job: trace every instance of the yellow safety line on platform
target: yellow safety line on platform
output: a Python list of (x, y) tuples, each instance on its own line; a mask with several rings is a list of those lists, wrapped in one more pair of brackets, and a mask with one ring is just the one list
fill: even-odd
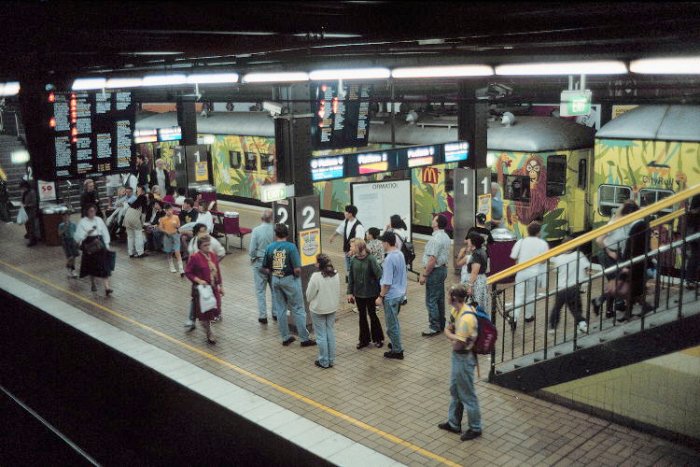
[(290, 389), (280, 385), (249, 371), (160, 331), (147, 325), (65, 288), (59, 286), (51, 282), (4, 261), (0, 260), (1, 264), (20, 273), (89, 304), (114, 316), (175, 344), (209, 359), (240, 374), (248, 377), (256, 381), (323, 411), (331, 415), (388, 440), (394, 443), (410, 449), (428, 458), (435, 460), (452, 467), (459, 467), (459, 464), (398, 437), (325, 405)]

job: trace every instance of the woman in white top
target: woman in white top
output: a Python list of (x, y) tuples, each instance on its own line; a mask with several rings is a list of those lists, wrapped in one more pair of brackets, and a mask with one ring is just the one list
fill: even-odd
[(316, 264), (319, 271), (313, 273), (309, 281), (306, 292), (319, 351), (319, 356), (315, 363), (318, 368), (332, 368), (335, 359), (336, 347), (334, 328), (336, 313), (339, 307), (340, 285), (338, 274), (327, 255), (319, 253)]
[[(546, 274), (546, 263), (537, 264), (517, 273), (515, 277), (514, 306), (514, 310), (513, 321), (511, 325), (514, 330), (516, 327), (520, 312), (524, 304), (525, 312), (525, 323), (530, 322), (534, 320), (536, 291), (537, 287), (537, 277), (542, 274)], [(513, 248), (510, 256), (519, 264), (543, 254), (547, 252), (549, 248), (548, 244), (543, 240), (538, 237), (541, 230), (541, 224), (537, 222), (532, 222), (527, 226), (528, 236), (517, 241)]]
[(96, 216), (97, 209), (93, 203), (86, 206), (86, 216), (81, 219), (77, 226), (74, 239), (81, 248), (83, 252), (80, 270), (80, 277), (90, 276), (91, 282), (91, 291), (96, 292), (95, 276), (103, 279), (106, 297), (113, 293), (110, 287), (109, 278), (111, 274), (108, 251), (110, 243), (110, 237), (109, 232), (104, 222), (101, 218)]
[(197, 222), (206, 225), (209, 235), (213, 233), (214, 223), (212, 214), (208, 210), (207, 206), (205, 202), (199, 202), (198, 209), (199, 213), (197, 217)]
[[(190, 256), (199, 251), (197, 245), (197, 241), (199, 237), (203, 237), (208, 235), (207, 227), (201, 223), (196, 223), (193, 228), (193, 237), (188, 246), (188, 252)], [(210, 236), (210, 244), (211, 242), (210, 250), (216, 254), (219, 259), (222, 259), (226, 254), (226, 250), (216, 238)]]

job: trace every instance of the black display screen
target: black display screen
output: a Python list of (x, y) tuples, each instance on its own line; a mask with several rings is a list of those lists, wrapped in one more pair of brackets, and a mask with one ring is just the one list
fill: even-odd
[(311, 130), (313, 147), (318, 150), (325, 149), (337, 149), (349, 147), (361, 147), (367, 145), (369, 130), (369, 100), (372, 90), (372, 85), (356, 83), (342, 83), (341, 87), (338, 82), (323, 82), (311, 87), (311, 98), (313, 102), (313, 114)]
[(50, 92), (47, 98), (50, 116), (49, 121), (51, 140), (53, 174), (55, 179), (81, 178), (116, 173), (128, 172), (132, 165), (133, 143), (135, 123), (135, 107), (132, 101), (132, 93), (124, 91), (102, 92), (77, 91), (69, 93)]

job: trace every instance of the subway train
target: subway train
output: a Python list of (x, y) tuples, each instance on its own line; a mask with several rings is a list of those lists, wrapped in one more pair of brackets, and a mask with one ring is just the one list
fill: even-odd
[[(504, 205), (504, 225), (520, 237), (525, 234), (527, 224), (536, 219), (543, 221), (543, 236), (553, 241), (603, 225), (623, 201), (631, 197), (643, 206), (700, 181), (700, 106), (638, 106), (610, 122), (596, 134), (594, 130), (563, 118), (522, 116), (506, 124), (490, 120), (487, 135), (487, 164), (491, 171), (491, 181), (496, 182)], [(213, 112), (208, 117), (198, 116), (198, 142), (209, 146), (212, 163), (212, 181), (219, 194), (241, 201), (258, 199), (260, 185), (276, 182), (277, 168), (273, 120), (267, 112)], [(453, 206), (451, 173), (457, 164), (445, 164), (399, 172), (315, 183), (315, 190), (320, 196), (322, 209), (339, 213), (350, 200), (349, 182), (412, 178), (413, 209), (412, 224), (428, 228), (435, 213), (451, 214)], [(416, 122), (407, 123), (397, 118), (394, 132), (397, 145), (423, 145), (457, 140), (457, 122), (455, 117), (422, 117)], [(377, 149), (391, 147), (391, 128), (387, 119), (376, 118), (371, 121), (369, 144)], [(136, 129), (164, 128), (177, 125), (175, 112), (141, 116), (137, 120)], [(141, 144), (138, 151), (153, 158), (161, 157), (171, 164), (175, 142)], [(355, 147), (336, 152), (355, 152)]]

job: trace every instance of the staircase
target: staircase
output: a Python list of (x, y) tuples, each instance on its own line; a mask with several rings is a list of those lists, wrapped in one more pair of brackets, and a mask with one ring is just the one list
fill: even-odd
[(25, 149), (24, 145), (20, 142), (16, 136), (4, 134), (0, 134), (0, 167), (7, 177), (7, 185), (9, 196), (15, 207), (11, 211), (11, 215), (15, 218), (19, 207), (19, 203), (21, 200), (21, 192), (19, 184), (26, 169), (24, 164), (12, 164), (11, 157), (12, 152)]

